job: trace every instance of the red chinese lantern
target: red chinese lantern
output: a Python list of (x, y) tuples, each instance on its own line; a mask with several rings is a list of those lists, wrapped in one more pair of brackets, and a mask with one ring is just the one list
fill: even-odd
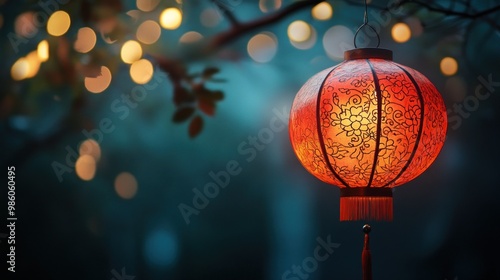
[(438, 155), (444, 143), (447, 127), (447, 118), (446, 109), (441, 95), (430, 81), (423, 75), (415, 70), (392, 61), (392, 51), (378, 48), (361, 48), (345, 52), (345, 61), (336, 66), (322, 71), (308, 80), (296, 95), (291, 111), (289, 127), (290, 139), (294, 150), (302, 165), (312, 174), (324, 182), (340, 187), (340, 221), (365, 219), (392, 220), (393, 215), (392, 188), (404, 184), (417, 177), (428, 168)]

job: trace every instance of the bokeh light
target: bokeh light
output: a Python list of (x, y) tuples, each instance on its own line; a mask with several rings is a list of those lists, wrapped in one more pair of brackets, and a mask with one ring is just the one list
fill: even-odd
[(142, 48), (140, 44), (136, 41), (134, 40), (130, 40), (126, 42), (122, 45), (121, 52), (121, 58), (123, 62), (130, 64), (138, 60), (142, 57)]
[(172, 265), (176, 261), (178, 253), (178, 247), (177, 242), (175, 236), (171, 232), (164, 230), (155, 230), (148, 234), (145, 242), (144, 251), (145, 257), (149, 264), (153, 266), (158, 266), (162, 267)]
[(75, 165), (75, 169), (77, 176), (81, 179), (85, 181), (89, 181), (93, 179), (95, 175), (96, 169), (96, 163), (93, 157), (89, 155), (81, 155), (77, 160)]
[(277, 10), (281, 7), (282, 3), (282, 1), (280, 0), (259, 0), (259, 9), (263, 12), (265, 13)]
[(93, 139), (87, 139), (80, 144), (79, 149), (79, 154), (80, 156), (85, 155), (91, 155), (97, 163), (100, 160), (101, 154), (101, 149), (98, 142)]
[(135, 83), (140, 84), (144, 84), (150, 81), (152, 77), (154, 72), (152, 63), (148, 60), (146, 59), (142, 59), (137, 61), (136, 61), (131, 65), (130, 70), (130, 74), (131, 78)]
[(200, 16), (200, 20), (202, 24), (206, 27), (214, 27), (219, 24), (220, 20), (221, 22), (221, 17), (219, 13), (216, 9), (211, 8), (207, 8), (202, 11), (202, 12)]
[(441, 60), (440, 64), (440, 68), (442, 73), (447, 76), (451, 76), (457, 73), (458, 69), (458, 64), (456, 60), (454, 58), (450, 57), (445, 57)]
[(139, 41), (145, 44), (152, 44), (156, 42), (160, 37), (161, 33), (161, 29), (158, 23), (152, 20), (147, 20), (142, 23), (139, 26), (136, 33), (136, 36)]
[(29, 64), (26, 58), (22, 57), (15, 62), (11, 68), (11, 75), (14, 80), (21, 80), (26, 78), (29, 71)]
[(407, 42), (411, 37), (411, 31), (408, 25), (405, 23), (399, 22), (401, 23), (397, 23), (392, 27), (391, 32), (392, 38), (393, 38), (395, 42), (402, 43)]
[(0, 14), (0, 30), (3, 26), (4, 20), (3, 14)]
[(323, 37), (323, 46), (327, 55), (331, 58), (336, 60), (343, 59), (344, 55), (344, 51), (349, 50), (354, 48), (353, 42), (353, 38), (354, 34), (350, 29), (345, 26), (341, 25), (337, 25), (328, 29), (325, 33)]
[(161, 1), (159, 0), (137, 0), (136, 3), (137, 8), (142, 11), (145, 12), (149, 12), (155, 9), (159, 3)]
[(181, 25), (182, 21), (182, 14), (180, 10), (176, 8), (167, 8), (161, 13), (160, 18), (160, 22), (161, 26), (165, 29), (173, 30), (176, 29)]
[(26, 74), (26, 78), (31, 78), (35, 76), (37, 74), (40, 67), (40, 63), (41, 63), (38, 56), (38, 52), (36, 50), (31, 52), (26, 56), (26, 60), (28, 63), (28, 71)]
[(275, 36), (271, 33), (267, 32), (263, 32), (252, 37), (249, 41), (247, 45), (247, 50), (250, 57), (255, 61), (261, 63), (265, 63), (270, 61), (275, 55), (277, 51), (277, 41)]
[(47, 31), (50, 35), (55, 36), (61, 36), (65, 34), (68, 30), (71, 24), (71, 22), (69, 14), (64, 11), (61, 10), (54, 12), (49, 18), (47, 25)]
[(131, 174), (127, 172), (122, 172), (115, 178), (114, 185), (115, 190), (118, 196), (124, 199), (129, 199), (133, 198), (136, 194), (137, 193), (138, 185), (136, 178)]
[(78, 52), (82, 53), (86, 53), (92, 50), (96, 44), (96, 40), (97, 38), (95, 33), (94, 30), (88, 27), (83, 27), (78, 30), (76, 42), (75, 40), (74, 44), (74, 49)]
[(330, 19), (332, 17), (333, 13), (333, 9), (331, 5), (327, 2), (321, 2), (313, 7), (311, 11), (313, 17), (317, 20), (325, 21)]
[(310, 38), (311, 34), (311, 28), (308, 23), (305, 22), (301, 20), (297, 20), (293, 22), (292, 22), (288, 27), (287, 33), (290, 40), (296, 42), (302, 42), (306, 41)]
[(34, 13), (30, 11), (31, 12), (26, 12), (19, 15), (15, 20), (14, 25), (14, 29), (16, 33), (17, 34), (23, 37), (30, 38), (31, 38), (37, 34), (38, 30), (34, 22)]
[(301, 42), (297, 42), (290, 40), (290, 42), (295, 48), (299, 49), (304, 50), (312, 48), (315, 44), (317, 40), (317, 33), (313, 27), (309, 27), (311, 28), (311, 36), (305, 41)]
[(47, 40), (43, 40), (38, 44), (37, 49), (37, 54), (40, 61), (43, 62), (47, 61), (49, 58), (49, 44)]
[(179, 40), (180, 43), (192, 43), (200, 41), (203, 37), (200, 33), (193, 31), (189, 31), (182, 35)]
[(110, 84), (112, 79), (112, 76), (110, 71), (106, 66), (102, 66), (100, 75), (96, 77), (85, 77), (84, 82), (85, 87), (89, 92), (96, 93), (100, 93), (104, 91)]

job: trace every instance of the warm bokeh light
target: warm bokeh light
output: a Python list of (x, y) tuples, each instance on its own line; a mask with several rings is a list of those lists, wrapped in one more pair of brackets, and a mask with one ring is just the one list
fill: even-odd
[(74, 44), (74, 49), (78, 52), (82, 53), (86, 53), (92, 50), (96, 44), (96, 40), (97, 38), (95, 33), (94, 30), (88, 27), (83, 27), (78, 30), (76, 42), (75, 40)]
[(311, 11), (313, 17), (314, 19), (323, 21), (328, 20), (332, 17), (333, 13), (333, 9), (331, 5), (327, 2), (321, 2), (313, 7)]
[(79, 149), (79, 155), (81, 156), (86, 155), (91, 155), (97, 163), (100, 160), (101, 154), (101, 149), (98, 143), (93, 139), (87, 139), (80, 144)]
[(50, 17), (47, 24), (47, 31), (50, 35), (55, 36), (61, 36), (65, 34), (68, 30), (71, 24), (71, 20), (69, 14), (64, 11), (61, 10), (54, 12)]
[(2, 27), (4, 22), (4, 18), (2, 14), (0, 14), (0, 30)]
[(311, 34), (311, 28), (308, 23), (305, 22), (301, 20), (297, 20), (293, 22), (292, 22), (288, 27), (287, 33), (290, 40), (296, 42), (302, 42), (306, 41), (310, 38)]
[(181, 24), (182, 22), (182, 14), (180, 10), (176, 8), (167, 8), (161, 13), (160, 18), (160, 23), (163, 28), (171, 30), (177, 29)]
[(89, 155), (81, 155), (77, 160), (75, 165), (75, 169), (77, 176), (81, 179), (85, 181), (89, 181), (93, 179), (95, 175), (96, 169), (96, 163), (93, 157)]
[(27, 59), (23, 57), (21, 57), (14, 63), (11, 69), (11, 75), (14, 80), (21, 80), (27, 78), (27, 75), (29, 71), (29, 64)]
[(123, 198), (124, 199), (129, 199), (133, 198), (136, 194), (137, 193), (138, 185), (136, 178), (130, 173), (126, 172), (122, 172), (115, 178), (114, 185), (115, 190), (119, 197)]
[(458, 69), (458, 64), (456, 60), (454, 58), (450, 57), (445, 57), (441, 60), (440, 64), (440, 68), (442, 73), (447, 76), (451, 76), (457, 73)]
[(152, 77), (154, 72), (152, 63), (148, 60), (146, 59), (142, 59), (137, 61), (136, 61), (131, 65), (130, 70), (130, 74), (131, 78), (135, 83), (140, 84), (144, 84), (150, 81)]
[(137, 0), (136, 3), (138, 9), (145, 12), (149, 12), (155, 9), (159, 3), (161, 1), (159, 0)]
[(109, 86), (112, 79), (112, 76), (110, 71), (106, 66), (102, 66), (100, 75), (96, 77), (85, 77), (84, 82), (85, 87), (89, 92), (96, 93), (100, 93), (102, 92)]
[(200, 41), (203, 37), (200, 33), (193, 31), (189, 31), (182, 35), (179, 40), (180, 43), (192, 43)]
[(409, 27), (406, 23), (401, 23), (401, 22), (396, 24), (392, 27), (391, 34), (395, 42), (402, 43), (407, 42), (411, 37), (411, 31)]
[(136, 41), (134, 40), (130, 40), (126, 42), (122, 45), (121, 52), (121, 59), (126, 63), (130, 64), (138, 60), (142, 57), (142, 48), (140, 44)]
[(344, 58), (344, 51), (354, 48), (353, 42), (353, 38), (354, 34), (350, 29), (345, 26), (341, 25), (337, 25), (328, 29), (325, 33), (322, 40), (323, 46), (325, 51), (329, 57), (336, 60)]
[(221, 17), (219, 13), (215, 9), (211, 8), (207, 8), (203, 10), (200, 16), (200, 20), (203, 26), (204, 25), (206, 27), (214, 27), (219, 24), (220, 20), (221, 22)]
[(148, 20), (141, 23), (141, 24), (138, 28), (136, 34), (137, 39), (141, 42), (145, 44), (152, 44), (156, 42), (160, 37), (161, 33), (161, 29), (158, 23), (152, 20)]
[(31, 78), (35, 76), (37, 74), (40, 67), (40, 62), (37, 51), (31, 51), (26, 57), (29, 67), (28, 66), (28, 71), (26, 75), (26, 78)]
[(265, 63), (270, 61), (275, 55), (277, 51), (277, 41), (273, 33), (263, 32), (252, 37), (249, 41), (247, 45), (247, 50), (250, 57), (255, 61), (261, 63)]
[(270, 12), (277, 10), (281, 7), (282, 3), (282, 0), (259, 0), (259, 7), (261, 11), (265, 13)]
[(16, 33), (17, 34), (23, 37), (31, 38), (38, 32), (38, 28), (36, 26), (34, 22), (34, 12), (29, 11), (31, 12), (26, 12), (19, 15), (15, 20), (14, 25), (14, 29)]
[(47, 40), (43, 40), (38, 44), (37, 49), (37, 54), (40, 61), (43, 62), (47, 61), (49, 58), (49, 45)]
[(315, 44), (317, 40), (317, 33), (313, 27), (311, 27), (311, 36), (305, 41), (301, 42), (297, 42), (290, 40), (290, 42), (295, 48), (299, 49), (304, 50), (312, 48)]

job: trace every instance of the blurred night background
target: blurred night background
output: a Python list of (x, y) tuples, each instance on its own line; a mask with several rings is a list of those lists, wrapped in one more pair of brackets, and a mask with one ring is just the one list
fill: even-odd
[[(0, 137), (2, 168), (16, 166), (16, 274), (6, 271), (7, 229), (1, 226), (2, 279), (107, 279), (361, 279), (362, 222), (339, 222), (339, 190), (316, 179), (302, 167), (293, 152), (288, 137), (287, 116), (295, 94), (311, 75), (343, 61), (343, 51), (353, 48), (353, 34), (363, 22), (363, 1), (211, 0), (31, 0), (17, 1), (1, 0), (0, 5), (1, 60)], [(371, 244), (374, 279), (500, 279), (499, 201), (500, 115), (500, 1), (455, 0), (451, 1), (369, 1), (369, 21), (380, 33), (381, 47), (393, 50), (395, 62), (412, 67), (427, 76), (441, 92), (449, 112), (448, 138), (439, 157), (423, 175), (394, 191), (394, 222), (372, 222)], [(310, 272), (300, 275), (289, 272), (314, 255), (320, 240), (336, 243), (336, 248)], [(211, 198), (198, 198), (205, 187), (218, 182), (212, 177), (232, 171), (226, 187), (209, 190)], [(376, 37), (368, 30), (357, 39), (358, 47), (376, 46)], [(7, 188), (2, 188), (2, 213), (7, 214)]]

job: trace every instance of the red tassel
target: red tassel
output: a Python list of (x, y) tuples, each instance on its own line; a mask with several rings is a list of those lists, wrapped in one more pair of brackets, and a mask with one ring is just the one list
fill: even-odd
[(359, 196), (348, 196), (346, 197), (340, 197), (340, 221), (365, 220), (379, 220), (392, 221), (393, 217), (393, 201), (392, 197), (381, 197)]
[(372, 280), (372, 272), (371, 255), (369, 245), (369, 234), (371, 230), (370, 226), (366, 224), (363, 228), (364, 234), (365, 232), (364, 239), (364, 245), (362, 253), (362, 279), (365, 280)]

